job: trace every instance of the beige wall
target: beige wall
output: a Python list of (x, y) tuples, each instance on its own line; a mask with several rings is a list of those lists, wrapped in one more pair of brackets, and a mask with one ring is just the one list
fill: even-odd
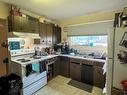
[(10, 5), (0, 2), (0, 18), (5, 18), (3, 19), (7, 18), (8, 14), (9, 16), (9, 10), (8, 12), (9, 6)]
[[(117, 10), (115, 11), (111, 11), (103, 12), (99, 12), (87, 15), (86, 15), (75, 17), (68, 19), (59, 20), (58, 23), (63, 27), (65, 27), (69, 25), (74, 25), (79, 24), (92, 22), (101, 21), (110, 20), (114, 19), (115, 13), (120, 11), (121, 10)], [(64, 38), (65, 40), (67, 36), (67, 32), (63, 32), (62, 30), (62, 42)]]

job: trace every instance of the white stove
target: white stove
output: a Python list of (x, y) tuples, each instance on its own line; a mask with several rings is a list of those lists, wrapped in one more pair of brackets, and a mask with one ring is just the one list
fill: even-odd
[(33, 51), (35, 50), (26, 49), (24, 50), (14, 50), (9, 52), (11, 52), (11, 56), (12, 64), (11, 62), (12, 72), (14, 73), (20, 76), (21, 76), (23, 84), (23, 91), (22, 89), (23, 93), (21, 94), (26, 95), (31, 95), (42, 87), (47, 84), (47, 77), (46, 66), (46, 62), (43, 60), (39, 60), (43, 57), (37, 56), (33, 56), (35, 52)]

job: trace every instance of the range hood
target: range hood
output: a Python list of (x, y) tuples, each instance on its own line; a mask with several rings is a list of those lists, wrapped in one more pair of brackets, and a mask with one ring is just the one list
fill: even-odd
[(9, 38), (14, 37), (22, 37), (35, 38), (40, 38), (40, 37), (38, 33), (31, 33), (19, 32), (9, 32), (9, 36), (8, 34)]

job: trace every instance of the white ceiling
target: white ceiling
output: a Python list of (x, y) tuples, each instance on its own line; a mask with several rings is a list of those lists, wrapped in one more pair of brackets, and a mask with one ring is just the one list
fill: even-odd
[(127, 0), (0, 0), (1, 1), (16, 5), (17, 5), (22, 8), (29, 11), (33, 11), (33, 12), (38, 14), (41, 15), (45, 15), (49, 18), (53, 19), (58, 20), (69, 18), (77, 16), (79, 16), (95, 12), (103, 11), (112, 10), (118, 9), (122, 7), (127, 6)]

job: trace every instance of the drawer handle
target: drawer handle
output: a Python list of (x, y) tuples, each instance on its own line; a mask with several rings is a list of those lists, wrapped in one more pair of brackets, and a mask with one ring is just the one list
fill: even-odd
[(74, 64), (79, 64), (80, 66), (80, 63), (74, 62), (70, 62)]

